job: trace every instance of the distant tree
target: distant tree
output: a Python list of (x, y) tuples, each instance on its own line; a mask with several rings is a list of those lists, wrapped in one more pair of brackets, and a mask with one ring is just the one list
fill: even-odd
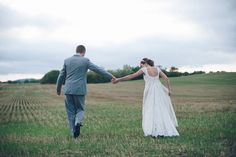
[(87, 83), (101, 83), (110, 82), (110, 79), (107, 78), (92, 71), (89, 71), (87, 74)]
[(182, 73), (180, 72), (167, 72), (166, 76), (167, 75), (169, 77), (177, 77), (182, 76)]
[[(135, 66), (137, 67), (132, 67), (132, 73), (138, 72), (137, 71), (141, 68), (139, 66)], [(143, 79), (143, 75), (141, 75), (137, 77), (132, 80), (138, 80)]]
[(160, 66), (162, 65), (158, 65), (158, 66), (164, 74), (168, 75), (167, 68), (165, 67)]
[(185, 72), (181, 75), (186, 76), (190, 75), (189, 74), (188, 72)]
[(132, 67), (128, 65), (124, 65), (123, 68), (124, 69), (118, 69), (114, 71), (110, 72), (117, 77), (122, 77), (130, 74), (133, 73), (133, 68)]
[(57, 70), (53, 70), (45, 74), (41, 80), (40, 81), (41, 84), (55, 84), (57, 80), (58, 74), (59, 76), (59, 71)]
[(37, 79), (32, 79), (31, 78), (30, 83), (39, 83), (41, 81)]
[(126, 74), (124, 75), (129, 74), (133, 73), (132, 67), (129, 65), (124, 65), (123, 68), (123, 73), (124, 73)]
[(205, 74), (205, 72), (203, 71), (193, 71), (195, 72), (191, 73), (191, 75), (198, 74)]
[(178, 72), (178, 68), (173, 66), (170, 68), (170, 72)]
[(25, 82), (23, 83), (27, 83), (31, 82), (27, 79), (23, 81)]

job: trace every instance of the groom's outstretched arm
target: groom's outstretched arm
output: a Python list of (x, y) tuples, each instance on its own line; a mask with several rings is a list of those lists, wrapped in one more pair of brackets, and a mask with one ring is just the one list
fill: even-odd
[(90, 61), (89, 59), (88, 62), (88, 69), (89, 69), (95, 72), (108, 78), (111, 79), (113, 78), (113, 75), (102, 68), (96, 65), (91, 62)]
[(62, 69), (63, 70), (61, 70), (59, 75), (57, 79), (57, 85), (56, 83), (57, 88), (56, 86), (57, 94), (60, 95), (61, 93), (61, 88), (63, 84), (64, 81), (65, 83), (66, 73), (66, 69), (65, 62)]

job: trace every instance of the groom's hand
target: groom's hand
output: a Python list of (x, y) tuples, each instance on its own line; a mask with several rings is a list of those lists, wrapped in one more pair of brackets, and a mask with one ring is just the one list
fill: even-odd
[(117, 79), (114, 75), (111, 80), (112, 83), (114, 84), (114, 83)]
[(117, 84), (119, 81), (120, 80), (116, 78), (114, 79), (113, 79), (112, 83), (115, 84)]
[(57, 91), (57, 95), (60, 96), (61, 92), (62, 91)]

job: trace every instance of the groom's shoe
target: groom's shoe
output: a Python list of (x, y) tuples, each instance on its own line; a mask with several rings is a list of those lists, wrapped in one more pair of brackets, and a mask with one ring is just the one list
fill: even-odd
[(83, 126), (79, 123), (77, 123), (75, 127), (74, 138), (75, 138), (79, 137), (80, 133), (80, 127)]

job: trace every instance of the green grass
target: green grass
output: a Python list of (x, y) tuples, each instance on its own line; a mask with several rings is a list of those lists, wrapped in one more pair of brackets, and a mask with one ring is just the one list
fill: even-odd
[(227, 73), (224, 72), (220, 73), (215, 73), (205, 74), (193, 75), (186, 77), (185, 76), (181, 77), (176, 77), (172, 78), (174, 84), (179, 85), (199, 84), (215, 85), (219, 86), (220, 85), (236, 85), (236, 73)]
[(171, 82), (173, 90), (172, 100), (175, 107), (177, 117), (179, 124), (178, 130), (181, 136), (170, 138), (160, 138), (154, 139), (150, 137), (144, 137), (141, 126), (141, 107), (144, 82), (140, 80), (136, 81), (123, 82), (117, 85), (107, 84), (90, 84), (88, 87), (89, 93), (86, 99), (86, 106), (85, 123), (81, 130), (82, 134), (78, 140), (74, 140), (70, 137), (65, 109), (63, 96), (59, 97), (55, 95), (55, 85), (0, 85), (0, 156), (120, 156), (208, 156), (236, 156), (236, 105), (236, 73), (220, 73), (218, 74), (210, 74), (196, 75), (185, 77), (171, 78)]

